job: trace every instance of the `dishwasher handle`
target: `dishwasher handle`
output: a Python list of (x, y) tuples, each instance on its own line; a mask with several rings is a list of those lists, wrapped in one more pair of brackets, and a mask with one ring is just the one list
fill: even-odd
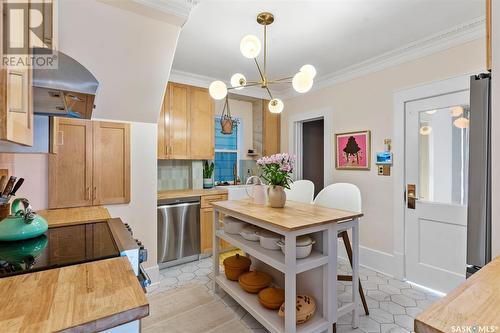
[(184, 207), (200, 205), (200, 202), (194, 202), (190, 203), (178, 203), (162, 205), (157, 206), (157, 209), (169, 208), (170, 207)]

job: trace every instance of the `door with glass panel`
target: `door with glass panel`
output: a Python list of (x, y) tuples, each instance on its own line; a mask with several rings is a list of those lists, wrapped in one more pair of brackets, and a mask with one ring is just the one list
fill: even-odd
[(444, 292), (450, 291), (465, 279), (466, 249), (467, 191), (469, 103), (469, 91), (467, 90), (406, 103), (405, 177), (406, 181), (405, 236), (406, 257), (405, 262), (406, 276), (408, 280), (427, 287)]

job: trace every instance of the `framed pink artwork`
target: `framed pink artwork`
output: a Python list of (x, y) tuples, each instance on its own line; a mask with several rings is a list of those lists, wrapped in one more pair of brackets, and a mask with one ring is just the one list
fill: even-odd
[(364, 131), (343, 133), (339, 133), (335, 134), (336, 160), (336, 169), (343, 170), (341, 169), (350, 170), (370, 170), (371, 142), (371, 134), (369, 130)]

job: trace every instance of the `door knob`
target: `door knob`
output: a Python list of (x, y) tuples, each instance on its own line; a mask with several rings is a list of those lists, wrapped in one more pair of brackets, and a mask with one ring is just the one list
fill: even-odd
[(418, 197), (416, 195), (416, 185), (414, 184), (408, 184), (407, 187), (407, 207), (410, 209), (415, 209), (416, 207), (416, 202), (418, 199)]

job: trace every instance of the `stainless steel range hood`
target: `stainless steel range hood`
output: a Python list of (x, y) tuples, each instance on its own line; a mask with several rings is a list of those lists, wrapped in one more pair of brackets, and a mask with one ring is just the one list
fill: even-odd
[[(99, 83), (92, 73), (77, 61), (63, 52), (57, 51), (58, 69), (33, 69), (33, 76), (34, 113), (46, 115), (67, 117), (84, 118), (90, 119), (94, 106), (93, 104)], [(35, 49), (34, 54), (46, 52), (42, 49)]]

